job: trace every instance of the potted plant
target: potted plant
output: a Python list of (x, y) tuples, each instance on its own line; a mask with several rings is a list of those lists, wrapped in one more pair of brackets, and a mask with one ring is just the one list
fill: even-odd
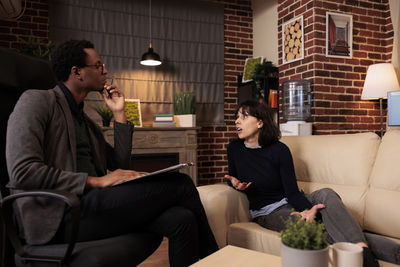
[(47, 60), (51, 60), (51, 54), (52, 50), (55, 46), (55, 43), (51, 41), (45, 42), (47, 41), (43, 40), (37, 38), (29, 37), (28, 39), (24, 39), (20, 38), (19, 39), (22, 44), (22, 46), (19, 50), (19, 52), (25, 54), (40, 58)]
[(288, 218), (285, 222), (286, 229), (281, 232), (281, 247), (282, 267), (328, 267), (329, 259), (329, 249), (326, 239), (327, 233), (326, 235), (324, 224), (315, 220), (311, 222), (307, 222), (301, 218), (298, 214), (294, 217)]
[(93, 109), (101, 116), (103, 125), (105, 127), (109, 127), (110, 125), (111, 119), (113, 118), (113, 114), (111, 110), (104, 104), (105, 105), (99, 106), (95, 106)]
[(194, 127), (196, 124), (196, 117), (195, 113), (196, 109), (196, 96), (195, 92), (179, 92), (174, 94), (174, 116), (175, 122), (178, 127)]
[(273, 63), (270, 61), (264, 61), (263, 63), (257, 64), (255, 66), (251, 77), (254, 82), (252, 85), (252, 94), (253, 98), (257, 99), (260, 101), (265, 101), (265, 94), (269, 92), (265, 92), (264, 78), (265, 80), (265, 71), (266, 67), (274, 67)]

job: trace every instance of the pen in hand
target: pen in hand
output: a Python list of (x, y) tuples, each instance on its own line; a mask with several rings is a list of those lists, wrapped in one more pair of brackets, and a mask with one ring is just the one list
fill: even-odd
[[(110, 98), (111, 100), (112, 97), (112, 93), (111, 95), (110, 91), (105, 88), (104, 88), (107, 93), (109, 99)], [(114, 76), (113, 77), (112, 75), (111, 80), (109, 85), (112, 85), (113, 84)]]

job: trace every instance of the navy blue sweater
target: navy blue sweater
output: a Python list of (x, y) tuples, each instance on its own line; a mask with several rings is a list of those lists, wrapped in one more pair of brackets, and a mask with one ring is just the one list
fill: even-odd
[(296, 211), (302, 211), (306, 209), (310, 209), (312, 205), (299, 190), (296, 179), (293, 162), (290, 150), (286, 145), (279, 141), (265, 147), (255, 149), (247, 148), (244, 144), (244, 140), (235, 140), (230, 143), (227, 150), (228, 160), (229, 175), (237, 178), (242, 182), (253, 182), (247, 189), (243, 191), (246, 194), (249, 201), (251, 210), (257, 210), (265, 206), (281, 200), (282, 198), (286, 197), (289, 203), (293, 206)]

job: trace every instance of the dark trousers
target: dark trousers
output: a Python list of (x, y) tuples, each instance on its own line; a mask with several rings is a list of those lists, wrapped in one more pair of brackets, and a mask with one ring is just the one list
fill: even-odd
[[(179, 173), (173, 172), (137, 180), (117, 186), (90, 190), (81, 199), (81, 218), (78, 241), (95, 240), (135, 232), (145, 231), (157, 233), (168, 238), (169, 242), (169, 257), (171, 266), (187, 266), (219, 249), (208, 223), (206, 215), (197, 190), (189, 176)], [(66, 216), (60, 228), (60, 232), (65, 242), (68, 240), (70, 228), (70, 217)]]

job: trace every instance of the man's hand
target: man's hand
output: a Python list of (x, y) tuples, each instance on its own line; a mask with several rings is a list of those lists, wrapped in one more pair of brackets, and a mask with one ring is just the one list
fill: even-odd
[(301, 212), (293, 212), (289, 215), (300, 215), (302, 220), (304, 220), (307, 222), (312, 222), (318, 211), (319, 210), (325, 208), (325, 205), (323, 204), (316, 204), (309, 210), (305, 210)]
[(94, 177), (88, 176), (87, 182), (86, 186), (90, 188), (102, 188), (114, 185), (115, 184), (125, 181), (134, 179), (138, 177), (142, 176), (142, 174), (133, 170), (126, 170), (118, 169), (104, 176), (100, 177)]
[(223, 176), (230, 181), (235, 189), (241, 191), (246, 189), (253, 183), (251, 182), (247, 183), (245, 182), (241, 182), (236, 178), (232, 176), (228, 175)]
[(125, 99), (123, 93), (118, 89), (116, 85), (105, 85), (104, 88), (105, 90), (101, 93), (106, 104), (113, 113), (115, 121), (122, 123), (126, 123), (127, 122), (126, 118), (125, 109)]

